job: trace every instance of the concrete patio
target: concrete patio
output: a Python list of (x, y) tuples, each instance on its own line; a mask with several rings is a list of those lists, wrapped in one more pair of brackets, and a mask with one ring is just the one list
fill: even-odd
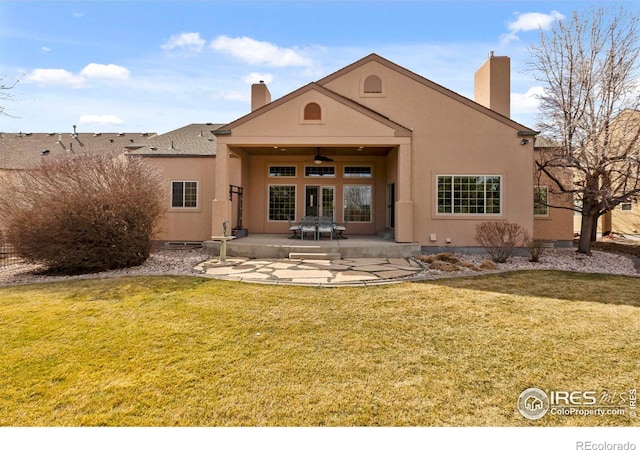
[[(286, 258), (297, 259), (332, 260), (358, 258), (409, 258), (419, 255), (422, 247), (417, 243), (397, 243), (393, 240), (381, 237), (364, 235), (350, 236), (346, 239), (334, 239), (324, 238), (319, 240), (305, 239), (291, 239), (290, 235), (276, 234), (257, 234), (232, 240), (227, 242), (227, 256), (232, 257), (282, 259)], [(210, 241), (204, 241), (204, 250), (217, 257), (220, 253), (220, 242)]]

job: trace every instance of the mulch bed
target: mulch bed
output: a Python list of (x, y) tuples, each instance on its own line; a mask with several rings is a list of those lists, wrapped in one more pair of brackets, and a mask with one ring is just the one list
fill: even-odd
[(631, 257), (638, 272), (640, 272), (640, 245), (635, 242), (609, 241), (598, 241), (592, 244), (592, 249), (622, 254), (623, 254)]

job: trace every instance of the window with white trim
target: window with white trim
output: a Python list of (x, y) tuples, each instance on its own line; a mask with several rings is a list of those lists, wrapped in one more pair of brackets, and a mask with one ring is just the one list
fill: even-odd
[(273, 221), (286, 221), (290, 219), (295, 219), (295, 209), (296, 189), (296, 185), (269, 185), (269, 192), (268, 215), (268, 220)]
[(372, 186), (368, 185), (345, 185), (343, 189), (344, 213), (344, 221), (353, 222), (371, 222), (372, 216)]
[(549, 216), (548, 197), (548, 186), (534, 186), (534, 216)]
[(372, 170), (371, 166), (344, 166), (344, 178), (372, 178)]
[(501, 176), (497, 175), (438, 175), (437, 180), (437, 213), (442, 214), (461, 214), (492, 215), (501, 213)]
[(269, 166), (269, 177), (289, 177), (293, 178), (296, 177), (296, 166)]
[(305, 177), (335, 177), (335, 166), (305, 166)]
[(197, 208), (197, 181), (172, 181), (172, 197), (171, 204), (172, 208)]

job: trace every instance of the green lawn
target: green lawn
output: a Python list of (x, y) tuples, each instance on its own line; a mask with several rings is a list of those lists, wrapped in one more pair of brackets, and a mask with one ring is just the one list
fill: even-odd
[(640, 278), (548, 272), (522, 272), (509, 274), (360, 288), (331, 289), (257, 285), (188, 277), (143, 277), (76, 281), (0, 288), (0, 426), (39, 426), (118, 425), (141, 426), (352, 426), (486, 426), (637, 426), (640, 421), (624, 417), (547, 416), (535, 422), (522, 418), (515, 407), (518, 396), (525, 388), (620, 391), (638, 387), (640, 340)]

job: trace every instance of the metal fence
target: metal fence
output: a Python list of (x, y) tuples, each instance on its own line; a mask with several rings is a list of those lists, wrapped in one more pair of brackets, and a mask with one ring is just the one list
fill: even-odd
[(0, 271), (4, 267), (12, 265), (17, 264), (21, 261), (17, 254), (12, 246), (4, 241), (0, 234)]

